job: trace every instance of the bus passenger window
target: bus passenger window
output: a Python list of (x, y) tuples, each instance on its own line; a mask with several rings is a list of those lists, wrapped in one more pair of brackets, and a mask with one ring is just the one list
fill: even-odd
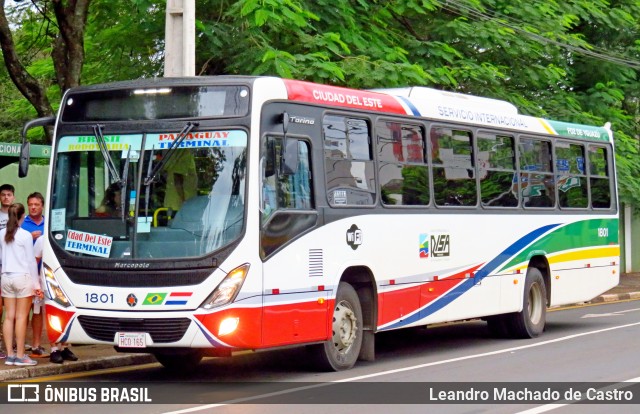
[(517, 181), (514, 140), (512, 136), (497, 135), (492, 133), (480, 132), (478, 136), (478, 147), (477, 162), (479, 174), (481, 195), (481, 202), (484, 207), (518, 207)]
[(411, 205), (424, 206), (430, 203), (429, 179), (428, 168), (425, 162), (424, 149), (424, 136), (423, 129), (419, 126), (387, 121), (379, 121), (376, 125), (378, 159), (380, 160), (379, 175), (382, 202), (386, 205), (393, 206)]
[(588, 189), (586, 177), (585, 164), (584, 149), (582, 145), (571, 144), (561, 141), (557, 141), (555, 145), (558, 198), (559, 204), (561, 208), (588, 208)]
[(431, 131), (430, 141), (433, 166), (434, 194), (436, 205), (441, 206), (475, 206), (477, 202), (476, 180), (473, 166), (471, 132), (443, 127), (438, 127)]
[(556, 201), (556, 185), (553, 173), (552, 163), (551, 142), (530, 138), (521, 138), (519, 142), (520, 174), (519, 190), (524, 202), (524, 207), (536, 207), (551, 208), (555, 207)]
[(372, 160), (370, 136), (367, 121), (360, 119), (354, 119), (341, 116), (330, 115), (323, 118), (323, 127), (326, 181), (327, 185), (327, 196), (329, 203), (333, 206), (364, 205), (373, 205), (375, 201), (376, 190), (375, 183), (374, 165)]
[(610, 174), (608, 173), (607, 148), (590, 145), (588, 149), (589, 159), (589, 183), (591, 199), (591, 204), (592, 208), (598, 208), (607, 209), (611, 207), (611, 201), (612, 197), (611, 192)]

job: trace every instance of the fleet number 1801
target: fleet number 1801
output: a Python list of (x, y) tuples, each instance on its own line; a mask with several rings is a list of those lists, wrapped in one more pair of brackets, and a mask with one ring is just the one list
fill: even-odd
[(94, 304), (99, 303), (106, 304), (108, 303), (113, 304), (114, 302), (114, 296), (113, 294), (109, 294), (103, 293), (102, 294), (96, 293), (85, 293), (85, 299), (87, 303), (92, 303)]

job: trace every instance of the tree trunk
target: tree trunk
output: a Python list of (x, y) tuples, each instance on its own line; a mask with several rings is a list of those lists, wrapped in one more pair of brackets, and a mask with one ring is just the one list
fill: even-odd
[(13, 38), (5, 12), (5, 0), (0, 0), (0, 43), (5, 64), (11, 79), (21, 93), (33, 106), (40, 117), (51, 116), (53, 111), (45, 90), (35, 78), (29, 74), (17, 55)]

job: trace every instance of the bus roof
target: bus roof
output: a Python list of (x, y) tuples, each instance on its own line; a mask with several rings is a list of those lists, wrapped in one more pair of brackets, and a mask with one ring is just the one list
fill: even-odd
[(359, 90), (285, 79), (289, 99), (319, 104), (388, 113), (400, 114), (428, 118), (432, 120), (462, 122), (490, 128), (504, 128), (523, 132), (538, 133), (588, 140), (609, 142), (613, 139), (608, 125), (601, 127), (550, 120), (518, 114), (517, 108), (508, 102), (487, 98), (448, 92), (422, 87), (369, 90)]
[(446, 121), (460, 122), (490, 128), (508, 129), (522, 132), (539, 133), (593, 141), (608, 142), (613, 140), (609, 126), (596, 126), (557, 121), (519, 114), (517, 107), (508, 102), (489, 98), (444, 91), (423, 87), (413, 87), (369, 90), (359, 90), (295, 80), (266, 77), (228, 76), (209, 76), (197, 77), (144, 79), (76, 87), (71, 91), (80, 92), (109, 89), (143, 87), (157, 87), (163, 85), (196, 85), (220, 83), (231, 84), (241, 81), (249, 84), (260, 78), (276, 80), (284, 82), (288, 99), (316, 104), (427, 118), (434, 121)]

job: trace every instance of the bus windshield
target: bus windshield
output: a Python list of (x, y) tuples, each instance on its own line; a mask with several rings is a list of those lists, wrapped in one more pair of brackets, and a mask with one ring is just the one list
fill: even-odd
[(220, 248), (239, 237), (244, 223), (244, 210), (247, 133), (243, 130), (198, 130), (191, 127), (176, 132), (137, 134), (111, 134), (97, 124), (92, 135), (66, 135), (58, 139), (56, 148), (57, 156), (53, 173), (50, 227), (52, 242), (71, 256), (111, 258), (121, 260), (203, 256)]

